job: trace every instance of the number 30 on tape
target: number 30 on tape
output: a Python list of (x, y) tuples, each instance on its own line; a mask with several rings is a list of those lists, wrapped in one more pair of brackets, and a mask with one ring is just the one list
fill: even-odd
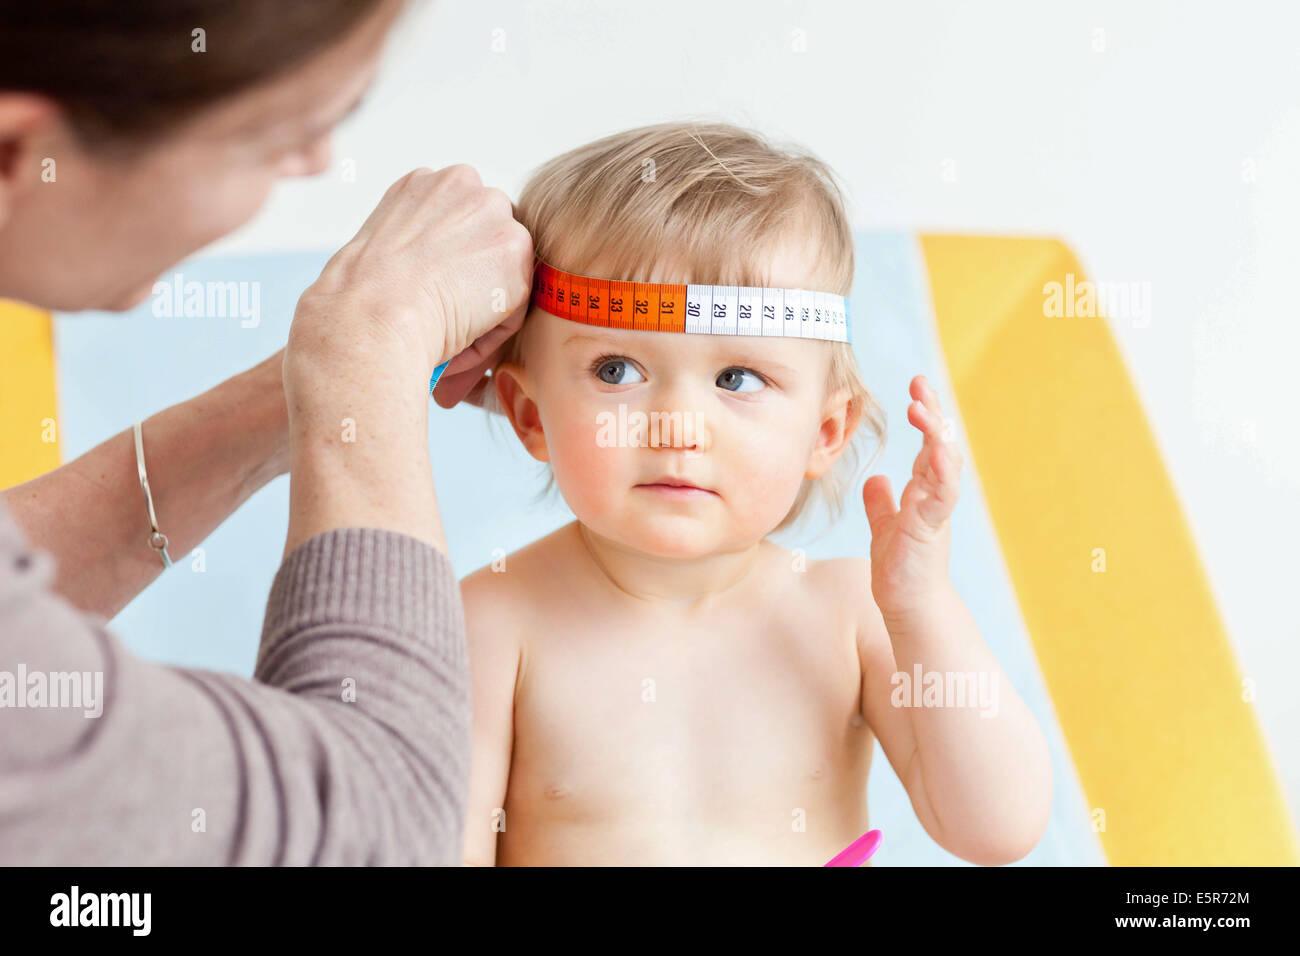
[(846, 298), (832, 293), (780, 288), (630, 282), (589, 277), (565, 272), (540, 261), (535, 269), (531, 302), (554, 316), (590, 325), (633, 330), (725, 335), (780, 336), (850, 342)]

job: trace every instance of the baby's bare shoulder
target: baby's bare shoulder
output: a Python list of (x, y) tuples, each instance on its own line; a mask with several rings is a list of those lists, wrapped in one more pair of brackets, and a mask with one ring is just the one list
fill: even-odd
[(471, 648), (485, 641), (501, 643), (517, 632), (518, 613), (511, 589), (504, 580), (504, 575), (495, 569), (492, 563), (468, 575), (460, 581), (460, 589), (465, 618), (467, 637)]
[(820, 561), (810, 583), (818, 588), (823, 598), (851, 610), (856, 620), (860, 621), (874, 606), (871, 588), (871, 570), (870, 559), (863, 557), (837, 557)]
[(890, 643), (881, 614), (874, 597), (871, 585), (872, 572), (870, 559), (865, 557), (841, 557), (821, 562), (823, 575), (821, 585), (825, 591), (849, 610), (858, 642), (864, 654), (876, 654), (889, 649)]
[(807, 572), (796, 576), (808, 589), (816, 591), (820, 596), (832, 595), (847, 596), (847, 588), (864, 587), (870, 592), (870, 560), (864, 557), (841, 557), (822, 559), (809, 558), (801, 549), (790, 550), (769, 541), (775, 566), (783, 564), (791, 570)]
[(878, 624), (880, 616), (871, 589), (871, 565), (870, 558), (854, 556), (812, 560), (808, 558), (802, 584), (808, 591), (808, 600), (818, 602), (818, 606), (836, 610), (838, 619), (846, 622), (860, 638), (873, 636), (879, 629)]
[(860, 586), (870, 589), (870, 559), (863, 557), (837, 557), (817, 561), (816, 566), (820, 576), (819, 580), (823, 585), (838, 588)]
[(461, 592), (469, 626), (473, 628), (476, 622), (496, 630), (515, 627), (525, 609), (536, 615), (540, 596), (546, 593), (547, 581), (553, 586), (564, 560), (565, 544), (559, 532), (555, 532), (508, 554), (495, 553), (489, 563), (460, 580)]
[[(788, 581), (794, 593), (778, 588), (768, 588), (766, 593), (779, 603), (795, 598), (804, 602), (803, 607), (825, 609), (836, 620), (846, 624), (851, 615), (857, 621), (865, 613), (869, 613), (868, 601), (874, 606), (870, 585), (871, 575), (869, 559), (864, 557), (840, 557), (821, 559), (810, 558), (800, 549), (790, 550), (770, 542), (771, 548), (771, 571), (767, 583), (782, 579)], [(781, 574), (781, 570), (797, 572)]]

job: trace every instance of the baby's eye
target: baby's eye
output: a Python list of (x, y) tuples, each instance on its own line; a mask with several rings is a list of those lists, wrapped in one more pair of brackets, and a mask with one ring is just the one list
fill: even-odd
[[(754, 392), (766, 387), (766, 383), (759, 374), (748, 369), (738, 367), (734, 367), (725, 370), (718, 375), (717, 384), (724, 389), (739, 392)], [(751, 377), (753, 384), (749, 387), (742, 387), (742, 383), (745, 376)]]
[[(623, 359), (600, 356), (592, 365), (592, 372), (605, 383), (613, 385), (624, 384), (632, 384), (639, 381), (644, 381), (635, 367)], [(627, 371), (638, 377), (629, 381), (623, 377)]]

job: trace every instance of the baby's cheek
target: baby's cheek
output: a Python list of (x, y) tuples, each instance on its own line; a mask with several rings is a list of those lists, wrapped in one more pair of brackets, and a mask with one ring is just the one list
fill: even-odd
[(745, 449), (735, 473), (731, 506), (734, 513), (749, 526), (761, 534), (766, 534), (783, 519), (796, 498), (801, 487), (806, 464), (806, 457), (801, 459), (797, 448), (756, 445)]
[(586, 514), (594, 517), (609, 510), (621, 485), (636, 482), (625, 474), (627, 464), (619, 459), (628, 456), (628, 450), (617, 447), (605, 447), (602, 443), (593, 412), (591, 420), (585, 421), (578, 417), (570, 417), (549, 427), (547, 433), (548, 445), (559, 488), (569, 506), (580, 519)]

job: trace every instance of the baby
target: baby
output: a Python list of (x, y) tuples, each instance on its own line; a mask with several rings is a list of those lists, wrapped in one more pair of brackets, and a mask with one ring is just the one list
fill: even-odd
[[(939, 844), (972, 863), (1001, 864), (1027, 855), (1045, 830), (1051, 803), (1050, 757), (1038, 725), (1005, 678), (947, 577), (950, 515), (956, 500), (961, 458), (946, 432), (937, 396), (920, 375), (912, 381), (909, 420), (923, 435), (922, 447), (898, 508), (882, 475), (867, 481), (862, 494), (872, 532), (871, 558), (808, 559), (769, 540), (770, 533), (794, 527), (820, 497), (835, 516), (853, 480), (863, 425), (882, 443), (884, 415), (863, 384), (848, 343), (805, 338), (695, 334), (596, 327), (558, 317), (534, 306), (493, 373), (485, 404), (506, 416), (527, 452), (548, 467), (576, 520), (462, 580), (473, 685), (473, 747), (464, 861), (470, 865), (824, 864), (869, 829), (867, 782), (877, 738), (924, 827)], [(726, 124), (668, 123), (618, 133), (562, 155), (535, 171), (516, 207), (542, 262), (578, 275), (631, 281), (774, 287), (849, 294), (854, 270), (851, 232), (833, 174), (815, 157)], [(994, 713), (933, 694), (929, 675), (960, 675), (1002, 689)], [(610, 440), (610, 423), (637, 413), (674, 415), (691, 424), (658, 439)], [(926, 674), (924, 703), (908, 682)]]

